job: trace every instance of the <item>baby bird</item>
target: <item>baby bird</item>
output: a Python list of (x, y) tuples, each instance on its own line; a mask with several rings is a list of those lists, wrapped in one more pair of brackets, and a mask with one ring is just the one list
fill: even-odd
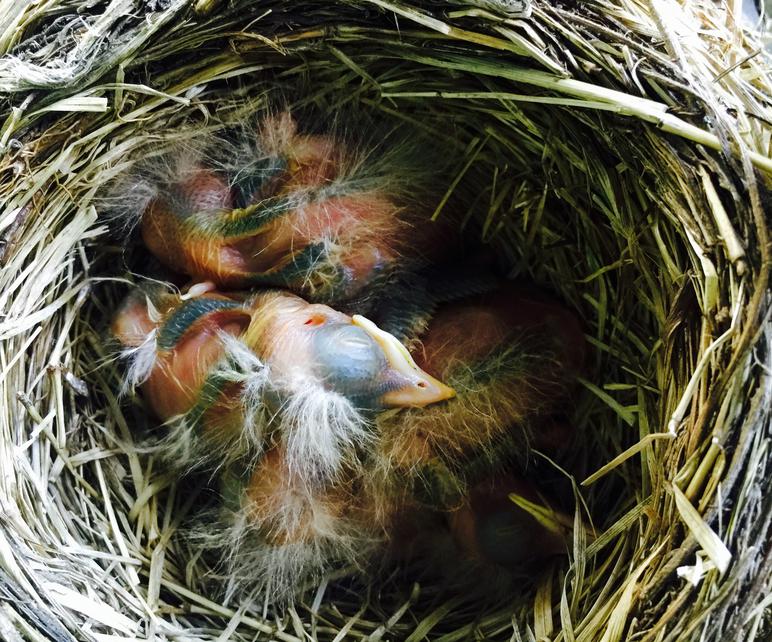
[(511, 594), (512, 590), (534, 576), (550, 559), (566, 553), (573, 520), (555, 508), (530, 481), (511, 473), (502, 471), (491, 473), (490, 467), (475, 482), (453, 496), (446, 505), (428, 505), (421, 499), (406, 493), (399, 500), (384, 504), (381, 497), (373, 505), (379, 509), (373, 512), (373, 520), (382, 525), (387, 538), (374, 549), (381, 559), (407, 567), (459, 591), (490, 595)]
[(130, 360), (127, 382), (141, 386), (144, 397), (154, 412), (174, 428), (164, 444), (169, 459), (189, 468), (201, 463), (225, 463), (248, 452), (260, 453), (266, 441), (283, 443), (292, 472), (303, 471), (307, 477), (333, 476), (346, 452), (371, 441), (371, 415), (388, 408), (421, 407), (452, 397), (455, 391), (419, 368), (405, 348), (393, 337), (362, 317), (350, 317), (322, 304), (311, 304), (285, 291), (267, 290), (249, 294), (219, 292), (210, 284), (198, 284), (182, 297), (158, 287), (138, 289), (130, 294), (114, 319), (112, 330)]
[[(385, 501), (377, 491), (367, 470), (344, 467), (334, 479), (312, 487), (290, 469), (280, 446), (266, 451), (251, 469), (232, 465), (221, 477), (223, 504), (215, 515), (208, 515), (192, 536), (210, 550), (227, 578), (228, 594), (266, 590), (273, 602), (289, 602), (300, 589), (323, 578), (330, 571), (343, 568), (359, 572), (379, 567), (379, 560), (413, 562), (432, 574), (440, 571), (451, 581), (465, 583), (473, 576), (477, 585), (481, 572), (503, 586), (554, 556), (564, 554), (570, 519), (548, 507), (537, 490), (526, 481), (505, 473), (490, 476), (477, 483), (455, 506), (433, 511), (407, 497), (400, 503)], [(536, 507), (538, 518), (515, 504), (509, 497), (513, 492)], [(456, 560), (450, 569), (447, 564), (448, 557)]]
[(352, 298), (370, 284), (432, 258), (437, 251), (449, 244), (433, 242), (432, 229), (446, 237), (450, 226), (421, 221), (412, 192), (418, 191), (417, 185), (397, 187), (395, 167), (386, 173), (379, 169), (375, 153), (327, 135), (299, 134), (297, 122), (287, 112), (263, 120), (257, 131), (242, 130), (231, 139), (206, 139), (196, 147), (178, 150), (135, 171), (114, 189), (117, 211), (131, 219), (138, 216), (144, 245), (164, 264), (179, 273), (229, 289), (256, 286), (284, 287), (315, 302), (338, 303)]
[[(392, 521), (386, 527), (391, 536), (387, 544), (387, 555), (396, 560), (416, 563), (431, 574), (439, 574), (452, 583), (469, 584), (487, 592), (501, 588), (511, 588), (511, 581), (530, 574), (551, 557), (565, 554), (572, 521), (568, 516), (552, 508), (535, 486), (527, 480), (506, 472), (485, 475), (456, 500), (455, 505), (433, 510), (420, 503), (406, 499), (401, 509), (390, 514)], [(515, 496), (532, 508), (528, 511), (512, 501)], [(448, 566), (447, 559), (454, 559), (454, 564)], [(481, 576), (491, 581), (480, 582)]]
[(287, 602), (307, 583), (320, 580), (324, 574), (336, 568), (347, 567), (362, 571), (372, 555), (384, 546), (386, 525), (380, 520), (360, 473), (350, 468), (343, 468), (335, 480), (311, 487), (292, 470), (281, 447), (274, 447), (264, 453), (251, 470), (231, 467), (222, 478), (224, 504), (218, 515), (196, 531), (206, 537), (205, 543), (224, 567), (229, 593), (265, 589), (273, 602)]
[[(580, 325), (575, 316), (558, 304), (510, 283), (502, 283), (493, 291), (441, 305), (428, 323), (428, 329), (412, 352), (419, 367), (445, 381), (458, 392), (454, 398), (420, 411), (410, 410), (386, 414), (378, 421), (382, 434), (378, 467), (386, 477), (394, 473), (423, 480), (429, 495), (435, 494), (435, 487), (447, 489), (463, 483), (463, 467), (474, 478), (474, 470), (489, 471), (492, 465), (514, 456), (524, 456), (529, 442), (539, 445), (539, 422), (560, 410), (583, 361), (584, 340)], [(554, 440), (554, 422), (546, 421), (545, 445)]]

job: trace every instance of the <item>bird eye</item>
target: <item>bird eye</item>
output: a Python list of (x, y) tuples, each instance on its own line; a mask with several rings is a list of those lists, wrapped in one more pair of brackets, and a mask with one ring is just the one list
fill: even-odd
[(367, 349), (372, 346), (372, 342), (367, 340), (367, 338), (357, 337), (346, 337), (340, 341), (341, 348), (346, 349)]
[(323, 315), (319, 314), (315, 314), (317, 315), (310, 316), (304, 323), (305, 326), (309, 326), (314, 327), (323, 325), (327, 319)]

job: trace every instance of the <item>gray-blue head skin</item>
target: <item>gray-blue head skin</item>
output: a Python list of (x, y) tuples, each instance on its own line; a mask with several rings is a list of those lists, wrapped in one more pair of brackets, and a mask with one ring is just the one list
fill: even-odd
[(348, 398), (357, 408), (375, 410), (402, 407), (419, 407), (446, 400), (454, 396), (453, 390), (419, 368), (399, 341), (363, 317), (350, 317), (322, 304), (310, 304), (296, 296), (283, 292), (271, 292), (255, 299), (252, 323), (243, 336), (246, 342), (270, 367), (279, 384), (284, 383), (291, 389), (304, 384), (317, 385)]
[(350, 323), (333, 323), (321, 325), (313, 335), (314, 370), (324, 386), (341, 394), (350, 399), (358, 408), (377, 408), (383, 395), (387, 392), (400, 386), (400, 375), (389, 370), (385, 355), (376, 341), (361, 328)]

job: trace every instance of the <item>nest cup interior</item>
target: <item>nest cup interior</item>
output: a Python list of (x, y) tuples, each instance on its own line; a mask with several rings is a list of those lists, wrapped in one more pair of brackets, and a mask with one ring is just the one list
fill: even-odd
[[(1, 588), (21, 601), (0, 618), (0, 624), (60, 639), (106, 635), (166, 639), (284, 639), (445, 639), (599, 639), (683, 635), (755, 624), (724, 607), (706, 610), (724, 580), (753, 594), (758, 567), (729, 565), (735, 547), (763, 544), (769, 524), (758, 522), (765, 459), (763, 425), (766, 351), (758, 331), (764, 307), (766, 232), (758, 224), (767, 171), (714, 150), (712, 138), (699, 146), (679, 113), (667, 134), (649, 122), (644, 94), (699, 122), (715, 100), (699, 82), (688, 92), (663, 47), (653, 48), (633, 9), (622, 4), (609, 24), (596, 4), (576, 9), (581, 29), (571, 27), (573, 15), (559, 7), (536, 6), (530, 17), (509, 20), (483, 9), (401, 7), (400, 13), (346, 4), (307, 10), (245, 5), (219, 13), (180, 13), (179, 22), (167, 22), (178, 6), (171, 3), (138, 31), (142, 46), (117, 65), (106, 53), (97, 74), (79, 79), (88, 97), (107, 97), (107, 113), (20, 111), (7, 171), (11, 236), (5, 236), (3, 356), (2, 539)], [(100, 215), (100, 190), (135, 162), (186, 139), (250, 117), (289, 95), (292, 108), (309, 113), (363, 113), (374, 122), (420, 132), (448, 154), (450, 168), (429, 211), (441, 217), (448, 203), (465, 213), (464, 233), (479, 240), (509, 274), (553, 292), (583, 320), (590, 355), (571, 410), (575, 441), (555, 462), (534, 454), (534, 470), (562, 486), (563, 509), (576, 516), (570, 551), (511, 595), (455, 593), (440, 581), (417, 581), (396, 570), (370, 584), (337, 578), (307, 588), (294, 608), (277, 613), (260, 601), (220, 600), (210, 588), (208, 566), (178, 535), (200, 495), (138, 447), (151, 420), (136, 403), (120, 399), (120, 369), (104, 343), (108, 324), (138, 266)], [(700, 563), (705, 574), (697, 589), (676, 575), (676, 568)], [(622, 58), (589, 45), (602, 33), (613, 53), (626, 47), (637, 76)], [(51, 91), (49, 107), (69, 95), (67, 88)], [(569, 75), (586, 86), (557, 83)]]

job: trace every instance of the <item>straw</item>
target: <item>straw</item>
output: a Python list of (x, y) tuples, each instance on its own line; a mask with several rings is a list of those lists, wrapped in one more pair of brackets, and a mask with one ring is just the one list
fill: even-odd
[[(767, 490), (772, 461), (772, 334), (770, 322), (768, 215), (772, 169), (772, 85), (769, 55), (720, 3), (682, 4), (672, 0), (587, 0), (578, 4), (377, 0), (313, 0), (303, 3), (200, 0), (97, 0), (89, 3), (0, 1), (0, 541), (0, 637), (10, 640), (254, 640), (534, 640), (572, 641), (769, 639), (770, 631), (772, 508)], [(464, 234), (481, 238), (509, 273), (554, 292), (582, 318), (590, 352), (572, 414), (577, 440), (554, 462), (576, 493), (562, 498), (561, 513), (574, 514), (571, 550), (512, 594), (459, 593), (439, 580), (398, 569), (357, 580), (344, 568), (302, 593), (293, 609), (275, 610), (259, 596), (235, 596), (228, 602), (217, 591), (217, 570), (183, 536), (185, 521), (206, 497), (174, 479), (139, 445), (155, 423), (137, 399), (120, 399), (121, 375), (105, 339), (108, 321), (140, 265), (103, 218), (102, 189), (138, 160), (189, 138), (246, 119), (276, 98), (331, 114), (360, 109), (373, 119), (428, 135), (451, 162), (429, 211), (441, 219), (455, 210), (465, 215)]]

